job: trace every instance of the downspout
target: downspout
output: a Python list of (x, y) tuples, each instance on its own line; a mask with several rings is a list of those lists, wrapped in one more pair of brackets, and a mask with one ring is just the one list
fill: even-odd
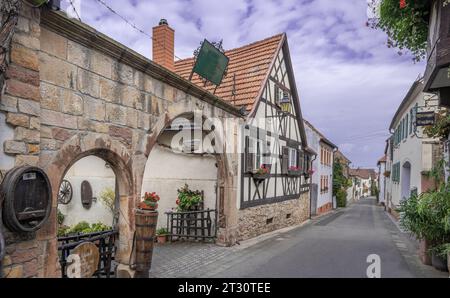
[[(337, 197), (336, 195), (336, 200), (334, 199), (333, 192), (333, 184), (334, 172), (335, 154), (338, 150), (338, 149), (336, 146), (333, 150), (333, 156), (332, 173), (332, 180), (331, 178), (332, 184), (331, 188), (332, 198), (332, 210), (335, 209), (337, 209)], [(336, 201), (336, 207), (334, 207), (334, 201)]]
[[(309, 219), (312, 219), (312, 198), (311, 193), (312, 181), (312, 179), (313, 181), (312, 176), (314, 173), (311, 175), (311, 179), (309, 185), (310, 183), (310, 212)], [(313, 163), (317, 158), (317, 154), (314, 154), (314, 158), (311, 161), (311, 168)]]

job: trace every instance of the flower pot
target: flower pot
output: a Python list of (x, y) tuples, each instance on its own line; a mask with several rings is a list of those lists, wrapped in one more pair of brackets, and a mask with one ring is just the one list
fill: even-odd
[(157, 242), (161, 244), (162, 244), (166, 243), (167, 239), (167, 235), (157, 235)]
[(432, 266), (436, 269), (440, 271), (444, 271), (444, 272), (448, 271), (447, 265), (444, 258), (440, 256), (435, 253), (432, 253)]
[(427, 265), (431, 265), (431, 257), (429, 253), (428, 254), (428, 249), (430, 248), (427, 240), (421, 240), (419, 246), (419, 257), (423, 264)]

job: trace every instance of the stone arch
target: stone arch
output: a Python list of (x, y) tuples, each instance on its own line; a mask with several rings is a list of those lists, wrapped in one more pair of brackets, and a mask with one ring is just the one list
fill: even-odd
[(113, 139), (107, 135), (94, 133), (78, 133), (68, 140), (59, 150), (55, 152), (47, 165), (42, 165), (48, 175), (52, 188), (52, 211), (49, 222), (42, 233), (52, 238), (51, 241), (54, 247), (49, 247), (50, 252), (46, 262), (50, 271), (47, 275), (52, 275), (59, 270), (57, 265), (53, 264), (54, 261), (58, 262), (58, 257), (56, 249), (57, 243), (57, 223), (56, 219), (57, 209), (57, 197), (60, 183), (71, 166), (84, 157), (93, 155), (103, 159), (110, 164), (115, 175), (118, 192), (119, 193), (115, 196), (119, 198), (118, 206), (120, 210), (118, 225), (119, 235), (118, 250), (116, 256), (118, 262), (124, 264), (128, 264), (131, 250), (132, 235), (134, 231), (134, 219), (133, 214), (137, 196), (134, 178), (132, 168), (133, 163), (131, 155), (128, 148), (119, 141)]
[[(236, 211), (237, 201), (237, 160), (233, 159), (232, 155), (224, 150), (227, 145), (225, 135), (215, 134), (216, 143), (223, 145), (222, 152), (214, 154), (217, 166), (217, 208), (219, 212), (218, 224), (219, 228), (218, 232), (217, 239), (221, 244), (230, 245), (234, 244), (236, 240), (237, 226), (237, 215)], [(209, 117), (221, 119), (223, 121), (228, 114), (222, 110), (216, 107), (192, 98), (193, 100), (177, 102), (168, 107), (167, 111), (156, 120), (153, 126), (152, 133), (148, 137), (147, 144), (144, 154), (147, 161), (153, 148), (164, 131), (175, 119), (193, 114), (195, 109), (197, 109), (202, 112), (202, 122)], [(142, 188), (143, 179), (146, 166), (146, 161), (136, 176), (139, 181), (137, 185)], [(223, 130), (228, 129), (223, 126)], [(238, 153), (236, 151), (231, 153)]]

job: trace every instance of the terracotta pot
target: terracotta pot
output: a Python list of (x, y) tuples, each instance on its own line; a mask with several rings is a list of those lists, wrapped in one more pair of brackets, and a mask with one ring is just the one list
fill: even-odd
[(167, 236), (165, 235), (158, 235), (157, 238), (157, 242), (161, 244), (167, 243), (166, 242), (167, 240)]
[(432, 265), (432, 262), (430, 254), (428, 253), (428, 249), (430, 248), (429, 244), (427, 240), (422, 240), (420, 241), (419, 250), (419, 255), (421, 260), (423, 264), (428, 265)]

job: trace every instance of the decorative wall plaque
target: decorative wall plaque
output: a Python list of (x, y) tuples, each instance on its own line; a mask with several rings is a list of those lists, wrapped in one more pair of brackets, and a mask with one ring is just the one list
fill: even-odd
[(93, 199), (93, 195), (92, 188), (89, 182), (85, 180), (81, 184), (81, 201), (84, 208), (89, 209), (91, 208)]

